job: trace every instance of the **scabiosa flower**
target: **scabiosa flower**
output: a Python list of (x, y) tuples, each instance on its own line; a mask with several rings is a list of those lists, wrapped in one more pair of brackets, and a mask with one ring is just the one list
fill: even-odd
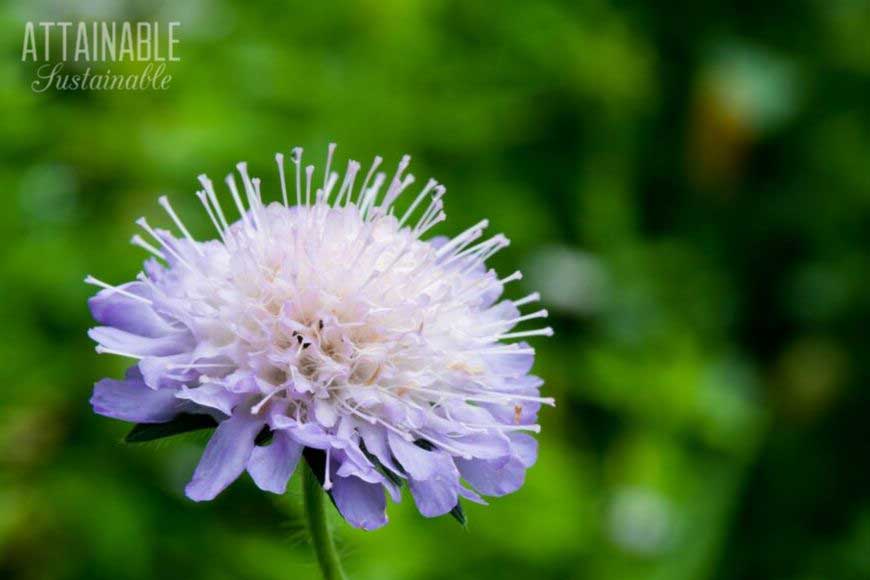
[(98, 351), (138, 359), (122, 380), (104, 379), (96, 383), (91, 403), (100, 415), (142, 424), (169, 423), (191, 415), (217, 426), (185, 492), (193, 501), (211, 500), (246, 470), (261, 489), (281, 494), (302, 455), (321, 473), (322, 484), (345, 519), (357, 528), (374, 529), (387, 523), (385, 493), (398, 503), (401, 485), (406, 482), (420, 513), (430, 518), (456, 510), (460, 498), (485, 504), (481, 496), (500, 496), (518, 490), (535, 459), (538, 406), (554, 402), (538, 395), (542, 380), (529, 374), (535, 351), (517, 339), (552, 334), (551, 328), (511, 331), (518, 323), (547, 316), (545, 309), (522, 315), (519, 308), (539, 299), (537, 292), (517, 300), (500, 299), (505, 285), (521, 278), (519, 271), (501, 279), (484, 262), (509, 242), (501, 233), (482, 241), (486, 219), (455, 237), (423, 238), (442, 220), (444, 187), (431, 179), (401, 215), (393, 204), (415, 179), (405, 174), (411, 158), (404, 156), (388, 182), (377, 156), (358, 189), (359, 163), (349, 160), (343, 177), (330, 170), (335, 145), (330, 145), (322, 180), (313, 166), (302, 167), (302, 148), (293, 148), (296, 205), (289, 204), (283, 155), (276, 154), (283, 203), (264, 204), (259, 179), (250, 177), (245, 162), (237, 165), (242, 187), (231, 174), (225, 180), (240, 219), (231, 224), (210, 179), (201, 174), (198, 196), (219, 238), (196, 242), (165, 196), (158, 200), (180, 235), (152, 227), (144, 217), (137, 221), (150, 241), (136, 234), (131, 241), (152, 254), (135, 280), (115, 287), (89, 276), (85, 281), (103, 288), (89, 302), (98, 327), (89, 330)]

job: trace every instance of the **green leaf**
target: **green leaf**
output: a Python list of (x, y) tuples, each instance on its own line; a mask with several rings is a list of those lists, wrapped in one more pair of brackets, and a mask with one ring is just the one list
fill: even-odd
[(448, 513), (467, 530), (467, 518), (462, 507), (461, 501), (457, 499), (457, 505)]
[(264, 426), (258, 434), (255, 439), (255, 445), (260, 446), (265, 446), (271, 443), (274, 437), (274, 433), (268, 426)]
[(433, 444), (427, 440), (423, 439), (418, 439), (414, 441), (415, 445), (427, 451), (431, 451), (435, 448)]
[[(360, 442), (360, 449), (367, 459), (369, 459), (378, 471), (398, 487), (401, 487), (404, 481), (401, 477), (395, 473), (390, 469), (383, 465), (379, 459), (368, 451), (364, 443)], [(393, 458), (394, 462), (397, 464), (399, 463)]]
[(218, 424), (214, 418), (208, 415), (181, 413), (169, 422), (161, 423), (137, 423), (124, 439), (128, 443), (137, 443), (155, 440), (197, 430), (215, 428)]

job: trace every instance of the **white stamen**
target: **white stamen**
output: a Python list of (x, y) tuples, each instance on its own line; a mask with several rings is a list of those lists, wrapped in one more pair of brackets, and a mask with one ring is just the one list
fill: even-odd
[(199, 255), (203, 256), (202, 250), (199, 248), (199, 244), (195, 241), (191, 234), (177, 215), (170, 203), (167, 196), (163, 195), (158, 198), (158, 202), (165, 210), (185, 237), (189, 240), (191, 244)]
[(227, 240), (223, 231), (209, 202), (208, 194), (204, 191), (197, 191), (196, 195), (200, 200), (206, 211), (218, 234), (222, 241), (226, 244)]
[(190, 270), (195, 272), (197, 270), (188, 262), (160, 236), (151, 228), (144, 217), (141, 217), (134, 222), (141, 227), (147, 232), (166, 250), (181, 263), (187, 267)]
[(296, 206), (302, 206), (301, 195), (301, 172), (302, 174), (301, 162), (303, 150), (301, 147), (296, 147), (292, 149), (293, 156), (292, 160), (295, 166), (296, 199)]
[(306, 178), (306, 188), (305, 205), (310, 207), (311, 199), (311, 192), (312, 178), (315, 168), (313, 165), (310, 165), (305, 168)]
[(244, 226), (245, 231), (249, 233), (253, 232), (252, 226), (248, 218), (247, 211), (244, 206), (233, 175), (230, 174), (226, 176), (225, 181), (231, 193), (232, 197)]
[(123, 357), (137, 359), (142, 359), (144, 356), (112, 349), (106, 348), (101, 345), (97, 345), (94, 350), (99, 354), (110, 354)]
[(146, 304), (151, 304), (151, 300), (141, 296), (134, 294), (119, 287), (108, 284), (88, 274), (84, 280), (86, 284), (97, 286), (105, 289), (110, 290)]
[(135, 245), (144, 249), (152, 254), (156, 257), (160, 259), (165, 260), (165, 255), (161, 251), (145, 241), (142, 237), (137, 234), (131, 237), (131, 244)]
[(499, 340), (506, 340), (529, 337), (536, 336), (553, 336), (553, 329), (549, 327), (539, 329), (505, 334), (497, 336)]
[(284, 158), (283, 154), (279, 152), (280, 153), (276, 153), (275, 158), (279, 173), (281, 189), (282, 193), (282, 200), (285, 207), (289, 207), (288, 201), (286, 183), (285, 179), (284, 164)]
[(499, 280), (500, 285), (505, 285), (513, 281), (517, 281), (522, 279), (524, 277), (520, 271), (516, 271), (508, 276), (504, 278)]
[(529, 303), (539, 301), (540, 299), (540, 295), (538, 292), (534, 292), (520, 299), (513, 301), (513, 306), (519, 307)]
[(327, 158), (324, 171), (323, 186), (324, 191), (328, 190), (327, 186), (330, 176), (330, 170), (333, 157), (334, 153), (336, 149), (336, 143), (329, 143), (328, 146)]
[(332, 487), (332, 483), (330, 478), (331, 458), (331, 445), (329, 445), (326, 450), (325, 469), (323, 489), (329, 491)]
[(359, 198), (357, 201), (358, 206), (362, 207), (363, 197), (367, 192), (368, 185), (371, 179), (376, 173), (377, 168), (379, 167), (382, 162), (382, 158), (379, 156), (375, 156), (372, 164), (367, 174), (360, 191)]
[(428, 195), (431, 190), (437, 186), (437, 181), (433, 179), (430, 179), (424, 188), (417, 196), (403, 215), (399, 221), (399, 227), (401, 228), (422, 200)]
[(205, 174), (198, 175), (198, 177), (206, 192), (211, 203), (215, 210), (221, 224), (224, 232), (228, 230), (229, 226), (216, 195), (212, 182)]

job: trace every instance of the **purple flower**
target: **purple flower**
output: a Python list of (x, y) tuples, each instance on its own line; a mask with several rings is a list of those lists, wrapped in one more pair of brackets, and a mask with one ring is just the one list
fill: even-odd
[(184, 413), (211, 416), (217, 426), (185, 492), (194, 501), (211, 500), (246, 470), (260, 489), (281, 494), (301, 458), (318, 458), (324, 484), (344, 518), (355, 527), (372, 530), (387, 523), (385, 493), (398, 503), (405, 481), (420, 512), (429, 518), (451, 512), (462, 498), (483, 504), (482, 496), (500, 496), (517, 490), (536, 458), (537, 409), (554, 400), (538, 396), (542, 380), (529, 375), (535, 351), (519, 339), (553, 333), (549, 328), (512, 332), (518, 323), (547, 316), (545, 309), (523, 315), (519, 308), (538, 299), (537, 293), (515, 300), (500, 300), (505, 285), (522, 277), (518, 272), (500, 279), (484, 262), (509, 242), (502, 234), (481, 241), (486, 219), (452, 239), (422, 237), (443, 219), (443, 186), (431, 179), (403, 213), (397, 213), (393, 204), (415, 179), (405, 174), (410, 158), (404, 157), (388, 183), (376, 157), (361, 186), (355, 186), (361, 164), (350, 160), (343, 176), (329, 170), (334, 149), (331, 144), (323, 180), (315, 186), (314, 167), (301, 168), (301, 148), (292, 150), (296, 171), (295, 206), (288, 203), (282, 154), (276, 154), (284, 203), (263, 204), (259, 179), (249, 177), (245, 163), (238, 164), (242, 189), (231, 174), (225, 179), (240, 218), (230, 225), (209, 178), (201, 175), (199, 196), (219, 239), (196, 242), (164, 196), (159, 202), (181, 235), (151, 227), (144, 218), (137, 221), (151, 241), (135, 235), (132, 242), (153, 254), (135, 281), (113, 287), (89, 276), (86, 281), (103, 288), (89, 303), (98, 326), (90, 330), (98, 351), (137, 359), (123, 380), (104, 379), (96, 383), (91, 403), (98, 414), (136, 423), (167, 423)]

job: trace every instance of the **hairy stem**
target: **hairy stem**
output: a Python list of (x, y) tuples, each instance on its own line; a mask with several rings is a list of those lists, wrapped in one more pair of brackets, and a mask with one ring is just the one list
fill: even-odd
[(325, 493), (317, 477), (307, 463), (303, 468), (303, 495), (306, 519), (312, 543), (324, 580), (347, 580), (343, 572), (327, 521), (324, 498)]

